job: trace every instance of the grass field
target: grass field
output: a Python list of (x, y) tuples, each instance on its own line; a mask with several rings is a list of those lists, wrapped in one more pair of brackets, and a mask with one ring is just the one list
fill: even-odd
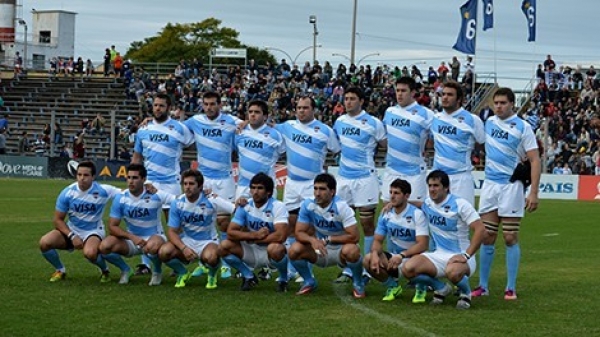
[[(324, 269), (314, 268), (321, 287), (316, 293), (304, 297), (295, 296), (296, 284), (288, 294), (274, 293), (275, 281), (262, 282), (251, 292), (239, 292), (240, 281), (235, 279), (220, 281), (218, 290), (205, 290), (205, 276), (193, 279), (184, 289), (174, 289), (174, 279), (167, 277), (167, 266), (162, 286), (149, 288), (147, 276), (133, 276), (131, 284), (120, 286), (116, 283), (100, 284), (98, 270), (83, 258), (80, 252), (60, 254), (68, 270), (68, 277), (64, 282), (48, 283), (53, 268), (41, 257), (38, 246), (39, 237), (52, 228), (51, 220), (56, 196), (69, 182), (56, 180), (4, 180), (0, 181), (0, 244), (2, 248), (0, 282), (0, 336), (142, 336), (195, 336), (200, 335), (223, 336), (388, 336), (396, 335), (425, 336), (600, 336), (600, 326), (595, 316), (600, 310), (599, 264), (595, 257), (600, 251), (597, 243), (600, 236), (600, 205), (593, 203), (543, 200), (539, 211), (526, 218), (521, 232), (522, 260), (518, 285), (519, 300), (510, 303), (502, 300), (505, 281), (504, 250), (499, 244), (491, 279), (491, 297), (474, 299), (471, 310), (461, 311), (454, 309), (455, 298), (449, 297), (445, 306), (411, 305), (413, 290), (406, 290), (400, 299), (390, 303), (380, 301), (385, 289), (374, 281), (367, 285), (367, 299), (353, 300), (349, 284), (338, 286), (331, 283), (339, 271), (335, 268)], [(116, 268), (111, 266), (115, 279), (118, 274)], [(477, 273), (470, 283), (476, 286)]]

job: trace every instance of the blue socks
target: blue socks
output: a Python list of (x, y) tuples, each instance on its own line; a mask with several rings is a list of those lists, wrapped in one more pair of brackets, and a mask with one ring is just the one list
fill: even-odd
[[(227, 234), (226, 232), (222, 232), (221, 231), (220, 236), (221, 241), (223, 241), (227, 239)], [(222, 267), (230, 268), (230, 265), (224, 260), (226, 259), (221, 259), (222, 261), (221, 260)]]
[(495, 250), (495, 245), (488, 245), (482, 244), (480, 252), (480, 278), (479, 285), (485, 289), (489, 291), (489, 278), (491, 270), (492, 263), (494, 258)]
[(422, 284), (426, 286), (430, 286), (435, 290), (440, 290), (444, 288), (445, 284), (439, 280), (435, 278), (425, 274), (420, 274), (411, 279), (416, 285)]
[(363, 256), (364, 256), (371, 251), (371, 247), (374, 240), (374, 236), (365, 236), (364, 239)]
[(254, 277), (253, 271), (237, 256), (233, 254), (230, 254), (222, 258), (223, 261), (227, 263), (234, 268), (241, 272), (243, 277), (247, 279), (250, 279)]
[(307, 260), (301, 259), (299, 260), (295, 260), (291, 261), (294, 266), (298, 272), (300, 276), (302, 276), (304, 280), (304, 284), (314, 284), (315, 282), (309, 266), (309, 262)]
[[(291, 275), (295, 275), (297, 272), (292, 262), (288, 258), (288, 273)], [(289, 249), (292, 245), (292, 244), (296, 242), (296, 241), (295, 237), (291, 236), (289, 236), (286, 241), (285, 243), (286, 249)]]
[(89, 260), (92, 264), (94, 264), (99, 267), (101, 271), (107, 271), (108, 269), (108, 267), (102, 255), (100, 254), (98, 254), (96, 259), (95, 261)]
[(362, 261), (362, 257), (359, 257), (358, 261), (354, 262), (347, 262), (347, 266), (352, 272), (353, 285), (364, 285), (363, 283), (362, 276), (363, 268)]
[(142, 254), (141, 259), (142, 264), (146, 265), (149, 269), (151, 266), (151, 259), (146, 254)]
[(147, 254), (149, 255), (143, 254), (143, 256), (147, 256), (152, 262), (153, 267), (153, 273), (158, 273), (158, 274), (162, 273), (162, 263), (160, 260), (157, 255), (153, 254)]
[(398, 283), (393, 277), (389, 276), (388, 277), (382, 284), (388, 288), (393, 287), (397, 287), (398, 285)]
[(104, 254), (102, 255), (104, 259), (105, 259), (112, 264), (116, 266), (122, 271), (128, 271), (131, 269), (123, 259), (121, 255), (116, 253), (110, 253), (108, 254)]
[(187, 273), (187, 270), (185, 266), (182, 261), (176, 258), (175, 258), (166, 262), (167, 265), (175, 271), (178, 276), (179, 276), (183, 275)]
[(287, 255), (284, 255), (284, 256), (281, 260), (277, 261), (270, 259), (269, 260), (272, 265), (275, 266), (279, 273), (280, 280), (286, 282), (288, 281), (288, 259)]
[(505, 289), (516, 290), (516, 282), (520, 260), (521, 250), (520, 252), (520, 247), (518, 243), (511, 246), (506, 246), (506, 253), (507, 275), (507, 285)]
[(65, 270), (64, 266), (61, 261), (57, 251), (54, 249), (52, 249), (45, 252), (42, 252), (43, 257), (57, 270), (64, 272)]
[(459, 289), (462, 295), (463, 294), (470, 295), (471, 291), (470, 285), (469, 282), (469, 278), (465, 275), (456, 285)]

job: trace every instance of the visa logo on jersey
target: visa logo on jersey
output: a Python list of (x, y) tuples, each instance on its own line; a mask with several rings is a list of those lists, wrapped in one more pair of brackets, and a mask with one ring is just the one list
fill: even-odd
[(433, 215), (429, 215), (429, 220), (430, 224), (438, 226), (445, 226), (447, 225), (446, 218), (441, 216)]
[(253, 148), (262, 149), (263, 147), (263, 143), (262, 141), (254, 140), (244, 140), (244, 147), (249, 148)]
[(184, 222), (191, 223), (205, 222), (205, 218), (204, 215), (200, 214), (191, 214), (189, 215), (184, 215), (183, 218)]
[(351, 136), (360, 136), (360, 130), (359, 128), (349, 127), (347, 128), (342, 128), (342, 135)]
[(127, 213), (130, 218), (140, 218), (150, 216), (150, 213), (148, 209), (144, 208), (137, 208), (127, 211)]
[(448, 135), (456, 135), (457, 133), (457, 128), (454, 126), (438, 126), (438, 133)]
[(248, 227), (256, 231), (260, 230), (263, 227), (268, 227), (269, 223), (264, 221), (248, 221)]
[(292, 138), (293, 142), (305, 144), (312, 144), (312, 136), (300, 134), (292, 134)]
[(500, 130), (494, 129), (493, 129), (491, 133), (491, 136), (494, 138), (503, 139), (508, 140), (508, 132)]
[(222, 130), (218, 129), (202, 129), (202, 135), (206, 137), (221, 137), (222, 135)]
[(316, 226), (320, 228), (335, 228), (335, 224), (334, 221), (330, 221), (323, 219), (316, 221)]
[(409, 119), (399, 118), (392, 118), (391, 123), (392, 126), (399, 127), (410, 127), (410, 121)]
[(168, 142), (169, 140), (169, 136), (166, 134), (152, 134), (148, 137), (150, 137), (150, 141), (155, 142)]
[(403, 228), (391, 228), (390, 231), (391, 236), (398, 237), (412, 238), (414, 236), (413, 231), (409, 230), (411, 229)]
[(97, 211), (97, 207), (96, 204), (88, 203), (83, 203), (79, 204), (74, 204), (73, 209), (74, 207), (75, 212), (81, 213), (84, 212), (95, 212)]

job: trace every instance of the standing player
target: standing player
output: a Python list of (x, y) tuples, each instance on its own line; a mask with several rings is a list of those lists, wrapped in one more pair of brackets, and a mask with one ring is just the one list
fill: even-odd
[(362, 259), (358, 244), (360, 236), (354, 213), (347, 203), (336, 195), (336, 180), (332, 175), (325, 173), (317, 175), (314, 181), (314, 198), (308, 199), (303, 202), (300, 210), (295, 233), (297, 241), (291, 247), (289, 253), (292, 262), (296, 269), (305, 281), (296, 295), (303, 295), (313, 292), (317, 287), (317, 283), (309, 268), (309, 262), (323, 268), (335, 265), (347, 267), (351, 269), (353, 282), (353, 297), (358, 298), (365, 298), (364, 282), (362, 276)]
[[(505, 290), (505, 300), (517, 300), (516, 289), (516, 282), (520, 258), (520, 247), (518, 241), (518, 234), (521, 220), (524, 215), (524, 210), (535, 211), (538, 206), (538, 196), (541, 167), (537, 142), (530, 125), (515, 114), (514, 107), (515, 96), (511, 88), (499, 88), (493, 95), (495, 114), (485, 124), (486, 141), (485, 146), (486, 157), (485, 178), (482, 188), (479, 206), (479, 212), (486, 229), (480, 254), (480, 282), (478, 287), (472, 292), (472, 296), (488, 295), (488, 282), (495, 251), (495, 243), (501, 222), (503, 229), (503, 236), (506, 246), (507, 284)], [(519, 176), (524, 166), (520, 163), (527, 159), (531, 166), (531, 187), (529, 195), (525, 199), (524, 194), (525, 187)]]
[[(132, 163), (144, 164), (148, 173), (147, 183), (151, 183), (159, 190), (174, 195), (181, 195), (180, 176), (180, 165), (183, 149), (191, 144), (194, 140), (191, 131), (178, 121), (171, 119), (169, 115), (171, 107), (171, 97), (165, 94), (157, 94), (153, 101), (153, 111), (154, 119), (138, 131), (135, 141)], [(144, 261), (146, 255), (142, 255), (143, 265), (138, 265), (136, 274), (144, 273), (148, 269), (149, 261)], [(167, 218), (169, 205), (164, 205), (163, 209)]]
[[(386, 148), (387, 142), (385, 130), (381, 121), (365, 112), (362, 108), (364, 101), (364, 93), (359, 88), (349, 87), (344, 94), (344, 103), (347, 114), (338, 118), (333, 127), (341, 143), (341, 156), (338, 176), (339, 186), (337, 195), (348, 203), (352, 208), (358, 208), (359, 215), (364, 235), (364, 245), (363, 250), (365, 254), (370, 251), (373, 240), (374, 230), (374, 218), (376, 207), (379, 202), (379, 182), (374, 161), (375, 151), (378, 145)], [(350, 278), (349, 272), (347, 268), (338, 278), (337, 282), (344, 282)]]
[[(199, 114), (185, 121), (185, 125), (193, 132), (197, 150), (197, 160), (199, 164), (199, 169), (205, 179), (204, 186), (217, 195), (233, 203), (235, 196), (236, 188), (233, 176), (231, 155), (234, 147), (234, 138), (239, 120), (230, 115), (221, 113), (221, 96), (215, 92), (206, 92), (203, 96), (203, 106), (204, 114)], [(230, 214), (218, 214), (218, 225), (221, 232), (221, 240), (226, 239), (227, 226), (230, 220)], [(224, 264), (221, 271), (221, 278), (226, 279), (232, 275), (229, 267)]]
[[(429, 197), (422, 203), (421, 207), (429, 222), (430, 237), (435, 244), (436, 249), (432, 252), (426, 252), (413, 257), (402, 267), (402, 274), (420, 287), (430, 286), (435, 290), (432, 304), (441, 304), (452, 291), (452, 287), (438, 280), (443, 276), (458, 287), (460, 293), (456, 308), (461, 309), (470, 309), (471, 297), (471, 292), (469, 284), (469, 277), (475, 271), (476, 265), (475, 259), (471, 258), (477, 251), (481, 244), (485, 229), (477, 213), (471, 204), (461, 198), (449, 193), (451, 187), (449, 176), (441, 170), (434, 170), (427, 177)], [(473, 230), (473, 235), (469, 240), (469, 230)]]
[(77, 182), (70, 185), (64, 189), (57, 198), (55, 212), (53, 221), (55, 228), (41, 238), (39, 244), (43, 257), (56, 269), (49, 281), (54, 282), (62, 280), (66, 277), (66, 270), (60, 259), (56, 249), (73, 251), (73, 249), (82, 250), (85, 257), (92, 263), (98, 266), (102, 272), (100, 282), (110, 282), (110, 277), (108, 267), (97, 249), (105, 235), (104, 225), (102, 219), (104, 209), (109, 200), (119, 193), (119, 189), (109, 185), (100, 184), (94, 181), (96, 176), (96, 167), (91, 161), (80, 162), (77, 168)]
[(250, 192), (253, 198), (245, 205), (237, 208), (227, 231), (228, 238), (220, 243), (219, 255), (233, 267), (241, 272), (243, 279), (241, 290), (248, 291), (258, 284), (258, 279), (253, 272), (253, 268), (259, 268), (273, 266), (277, 269), (280, 275), (277, 288), (277, 292), (286, 292), (288, 288), (288, 272), (287, 268), (288, 260), (287, 252), (284, 243), (287, 236), (288, 213), (283, 203), (274, 198), (274, 181), (264, 173), (259, 173), (250, 180)]
[[(127, 174), (128, 190), (117, 195), (112, 204), (109, 223), (109, 229), (110, 235), (100, 243), (99, 250), (107, 261), (117, 266), (121, 271), (120, 284), (128, 284), (132, 272), (122, 256), (130, 257), (136, 255), (144, 254), (148, 256), (154, 266), (149, 286), (155, 286), (160, 285), (162, 281), (162, 273), (161, 262), (157, 256), (159, 248), (164, 244), (166, 239), (161, 220), (161, 210), (163, 205), (171, 203), (175, 196), (162, 191), (151, 193), (144, 188), (148, 171), (140, 164), (130, 164), (127, 168)], [(121, 220), (125, 220), (127, 231), (120, 228)]]
[[(376, 279), (382, 282), (387, 288), (386, 294), (383, 298), (384, 301), (392, 301), (402, 293), (402, 288), (398, 283), (397, 279), (402, 277), (401, 268), (412, 256), (425, 252), (428, 248), (429, 236), (429, 230), (426, 219), (422, 211), (416, 207), (407, 203), (411, 195), (411, 186), (406, 180), (396, 179), (390, 183), (388, 194), (390, 198), (391, 209), (380, 216), (375, 233), (374, 241), (370, 253), (366, 255), (363, 261), (364, 268)], [(421, 303), (425, 301), (426, 291), (418, 288), (412, 303)], [(388, 251), (383, 251), (384, 241), (387, 237), (388, 241)]]
[(217, 281), (216, 274), (219, 266), (218, 245), (218, 237), (216, 229), (217, 214), (231, 214), (234, 209), (233, 203), (219, 197), (205, 195), (203, 191), (203, 177), (200, 172), (191, 169), (182, 172), (182, 182), (184, 195), (180, 196), (171, 203), (170, 213), (167, 234), (169, 241), (160, 248), (159, 258), (174, 270), (178, 276), (175, 288), (185, 287), (187, 281), (191, 276), (184, 264), (199, 259), (208, 269), (207, 289), (217, 289)]
[(424, 157), (424, 150), (434, 116), (432, 112), (418, 104), (414, 98), (417, 87), (415, 80), (409, 77), (401, 77), (396, 82), (396, 97), (398, 104), (387, 109), (383, 121), (388, 137), (388, 143), (386, 162), (386, 169), (382, 179), (381, 199), (385, 202), (390, 201), (389, 188), (391, 182), (398, 178), (406, 180), (410, 183), (411, 188), (410, 199), (416, 201), (423, 201), (427, 195), (426, 172), (426, 165)]
[(445, 171), (449, 176), (453, 194), (466, 200), (474, 206), (474, 185), (471, 173), (473, 167), (471, 163), (471, 155), (476, 143), (483, 144), (485, 139), (483, 124), (479, 117), (462, 108), (464, 93), (460, 84), (454, 81), (447, 81), (442, 91), (442, 103), (443, 111), (434, 118), (431, 128), (434, 144), (434, 158), (433, 169)]
[(285, 152), (285, 146), (283, 138), (280, 133), (266, 124), (268, 113), (268, 107), (267, 103), (261, 100), (255, 100), (248, 103), (248, 123), (235, 138), (235, 147), (239, 155), (239, 177), (237, 186), (235, 200), (239, 199), (240, 197), (249, 198), (249, 186), (251, 178), (261, 172), (265, 173), (276, 182), (275, 165), (281, 154)]
[[(288, 175), (286, 181), (283, 200), (289, 213), (289, 235), (286, 243), (289, 248), (295, 242), (294, 233), (300, 207), (303, 201), (314, 196), (313, 187), (314, 177), (323, 172), (327, 152), (336, 153), (340, 152), (340, 144), (333, 130), (327, 125), (315, 119), (315, 112), (316, 104), (313, 98), (305, 96), (298, 99), (296, 106), (296, 120), (292, 120), (276, 125), (276, 129), (284, 136), (287, 159), (287, 171)], [(294, 267), (290, 263), (289, 270)]]

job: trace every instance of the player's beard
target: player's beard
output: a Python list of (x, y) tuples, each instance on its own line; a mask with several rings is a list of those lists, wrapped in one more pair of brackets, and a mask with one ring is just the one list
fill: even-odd
[(160, 123), (161, 123), (167, 120), (168, 116), (168, 113), (164, 112), (166, 113), (162, 113), (158, 116), (155, 115), (155, 121), (159, 122)]

